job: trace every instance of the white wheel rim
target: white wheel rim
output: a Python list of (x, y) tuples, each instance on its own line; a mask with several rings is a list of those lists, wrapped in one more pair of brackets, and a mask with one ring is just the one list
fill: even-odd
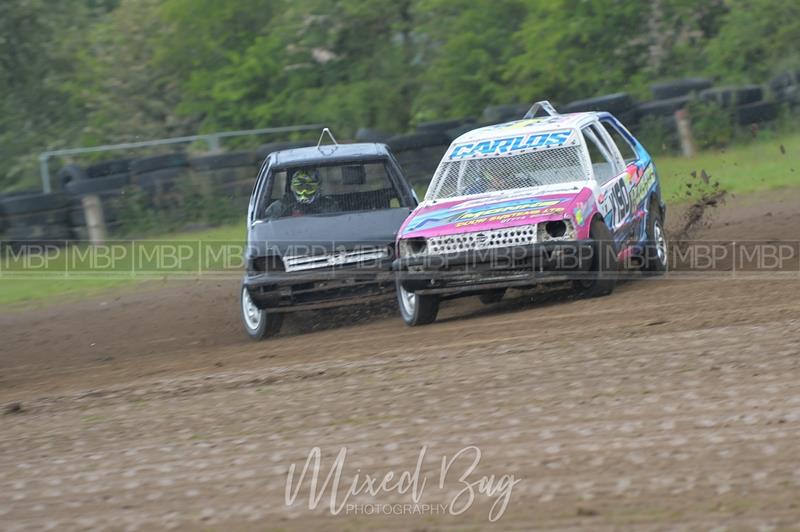
[(262, 311), (255, 306), (246, 288), (243, 288), (241, 302), (242, 300), (242, 313), (244, 321), (249, 330), (257, 330), (261, 322), (262, 316)]
[(410, 292), (399, 286), (399, 296), (400, 303), (403, 308), (403, 312), (408, 316), (412, 316), (414, 313), (416, 305), (416, 296), (414, 292)]
[(660, 263), (665, 266), (667, 265), (668, 256), (667, 249), (667, 244), (663, 229), (662, 229), (660, 221), (656, 221), (654, 225), (654, 234), (658, 258)]

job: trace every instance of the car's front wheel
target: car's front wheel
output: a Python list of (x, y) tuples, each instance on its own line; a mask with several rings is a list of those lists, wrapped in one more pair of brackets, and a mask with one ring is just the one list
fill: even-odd
[(612, 233), (602, 220), (596, 219), (591, 223), (590, 232), (590, 238), (592, 242), (592, 261), (588, 272), (583, 273), (587, 277), (575, 281), (576, 292), (579, 296), (588, 298), (604, 296), (612, 293), (616, 284), (619, 268)]
[(415, 326), (429, 324), (435, 321), (438, 314), (440, 299), (438, 295), (420, 295), (410, 291), (406, 290), (398, 280), (397, 283), (397, 297), (401, 315), (407, 326)]
[(482, 303), (487, 305), (496, 303), (500, 302), (503, 298), (506, 292), (506, 288), (497, 289), (488, 291), (480, 294), (479, 299)]
[(262, 340), (271, 336), (277, 335), (280, 330), (283, 319), (283, 314), (279, 313), (270, 313), (257, 307), (253, 301), (246, 287), (242, 286), (241, 293), (241, 318), (245, 331), (252, 340)]
[(665, 272), (668, 268), (668, 246), (666, 234), (663, 224), (663, 217), (656, 201), (653, 201), (650, 206), (647, 222), (645, 248), (641, 269), (643, 273), (651, 275), (657, 275)]

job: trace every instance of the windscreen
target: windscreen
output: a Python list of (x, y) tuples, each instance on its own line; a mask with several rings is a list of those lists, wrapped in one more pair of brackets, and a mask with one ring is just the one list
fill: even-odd
[(368, 163), (349, 163), (319, 166), (301, 166), (273, 171), (271, 178), (271, 186), (267, 187), (268, 196), (262, 203), (261, 219), (275, 219), (288, 217), (307, 216), (387, 209), (401, 206), (400, 198), (393, 184), (386, 166), (382, 161)]
[(443, 161), (438, 168), (431, 182), (426, 199), (441, 199), (490, 192), (564, 183), (585, 179), (585, 174), (582, 164), (580, 145), (574, 145), (509, 156)]

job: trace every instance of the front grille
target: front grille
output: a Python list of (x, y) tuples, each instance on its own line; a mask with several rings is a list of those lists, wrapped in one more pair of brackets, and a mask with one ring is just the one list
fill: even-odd
[(356, 250), (338, 252), (330, 254), (310, 256), (306, 255), (284, 256), (283, 260), (286, 272), (291, 272), (308, 270), (369, 262), (370, 261), (376, 261), (389, 258), (389, 252), (387, 248), (364, 248)]
[(527, 225), (509, 228), (491, 230), (432, 237), (427, 240), (428, 253), (435, 254), (442, 254), (466, 251), (504, 247), (509, 246), (534, 244), (537, 240), (537, 225)]

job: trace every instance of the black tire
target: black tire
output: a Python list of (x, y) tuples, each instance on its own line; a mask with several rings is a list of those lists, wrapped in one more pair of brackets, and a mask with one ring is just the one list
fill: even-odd
[(780, 106), (774, 102), (760, 102), (736, 108), (736, 117), (738, 125), (747, 125), (772, 121), (778, 118)]
[(246, 287), (242, 284), (240, 292), (240, 316), (244, 330), (252, 340), (259, 341), (277, 335), (280, 331), (284, 317), (282, 313), (270, 313), (266, 310), (260, 309), (253, 302)]
[(102, 177), (69, 183), (66, 188), (66, 192), (71, 195), (80, 197), (85, 195), (106, 193), (110, 191), (114, 191), (121, 190), (130, 183), (130, 176), (126, 173), (121, 174), (111, 175), (106, 177)]
[(584, 298), (589, 298), (605, 296), (612, 293), (616, 284), (619, 266), (612, 234), (603, 221), (596, 219), (592, 221), (590, 229), (590, 239), (592, 239), (592, 262), (589, 269), (587, 278), (575, 280), (574, 284), (577, 295)]
[(2, 235), (6, 228), (7, 228), (8, 224), (5, 213), (2, 207), (2, 204), (0, 204), (0, 235)]
[(772, 78), (768, 84), (771, 90), (777, 95), (787, 88), (800, 83), (800, 71), (796, 72), (787, 71)]
[(404, 289), (398, 279), (396, 286), (396, 290), (400, 312), (402, 318), (407, 326), (419, 326), (433, 323), (436, 319), (439, 311), (440, 299), (438, 295), (419, 295)]
[(763, 98), (763, 90), (760, 86), (754, 85), (740, 87), (717, 87), (705, 90), (700, 93), (700, 98), (706, 102), (713, 102), (724, 108), (728, 108), (740, 105), (744, 105), (761, 101)]
[(651, 275), (657, 275), (667, 271), (668, 267), (668, 244), (661, 209), (657, 201), (653, 199), (650, 204), (648, 211), (645, 246), (643, 250), (644, 254), (640, 268), (643, 273)]
[(710, 88), (712, 84), (710, 80), (703, 78), (685, 78), (687, 79), (674, 80), (657, 83), (650, 86), (655, 100), (669, 99), (684, 96)]
[(166, 168), (161, 170), (157, 170), (132, 176), (131, 183), (147, 193), (152, 194), (166, 192), (174, 188), (174, 181), (185, 174), (185, 168)]
[(204, 156), (190, 159), (189, 164), (193, 170), (202, 171), (208, 171), (222, 169), (241, 167), (255, 167), (257, 164), (257, 157), (254, 151), (239, 151), (230, 153)]
[(17, 248), (22, 244), (38, 245), (48, 243), (53, 243), (60, 244), (72, 237), (71, 231), (67, 225), (45, 224), (33, 224), (31, 225), (11, 227), (6, 233), (6, 240), (15, 244)]
[(636, 109), (638, 113), (639, 117), (654, 116), (658, 116), (665, 117), (674, 115), (675, 111), (686, 107), (692, 98), (685, 96), (662, 100), (656, 100), (639, 104)]
[(443, 132), (431, 132), (427, 133), (418, 133), (396, 136), (392, 137), (385, 142), (394, 152), (399, 152), (423, 148), (432, 147), (445, 146), (449, 145), (450, 141), (449, 137)]
[(564, 113), (588, 112), (603, 111), (609, 112), (615, 115), (620, 115), (631, 110), (634, 106), (634, 102), (628, 93), (621, 92), (602, 96), (570, 102), (559, 110)]
[(464, 134), (489, 124), (466, 123), (462, 125), (454, 128), (447, 129), (446, 134), (451, 143), (453, 141), (457, 138)]
[(188, 157), (183, 153), (178, 152), (170, 154), (149, 157), (133, 160), (130, 164), (130, 171), (133, 175), (148, 173), (164, 169), (180, 168), (188, 166)]
[(130, 170), (132, 159), (119, 159), (117, 160), (111, 160), (98, 163), (91, 165), (86, 168), (86, 174), (89, 179), (93, 179), (109, 177), (114, 175), (123, 174), (127, 174)]
[(382, 143), (393, 135), (380, 130), (369, 128), (360, 128), (356, 131), (355, 140), (359, 142), (369, 142)]
[(480, 302), (487, 305), (497, 303), (501, 301), (504, 296), (506, 292), (506, 288), (501, 288), (481, 293), (479, 297)]
[(746, 105), (762, 101), (764, 98), (764, 91), (762, 87), (757, 85), (747, 85), (737, 89), (736, 94), (736, 101), (737, 105)]
[(445, 133), (449, 130), (460, 126), (467, 123), (473, 123), (476, 121), (472, 118), (461, 118), (459, 119), (451, 119), (423, 122), (418, 124), (415, 129), (419, 133)]
[(68, 165), (59, 169), (56, 175), (56, 179), (60, 186), (59, 190), (64, 190), (69, 183), (88, 179), (84, 168), (77, 165)]
[(28, 194), (7, 197), (0, 201), (0, 208), (10, 217), (17, 214), (27, 214), (33, 212), (45, 211), (62, 209), (68, 206), (69, 202), (68, 196), (62, 193), (53, 193), (49, 194), (35, 193), (26, 193)]
[(486, 107), (483, 111), (481, 117), (481, 121), (487, 123), (494, 124), (523, 119), (530, 107), (530, 104), (507, 104), (505, 105), (498, 105)]

